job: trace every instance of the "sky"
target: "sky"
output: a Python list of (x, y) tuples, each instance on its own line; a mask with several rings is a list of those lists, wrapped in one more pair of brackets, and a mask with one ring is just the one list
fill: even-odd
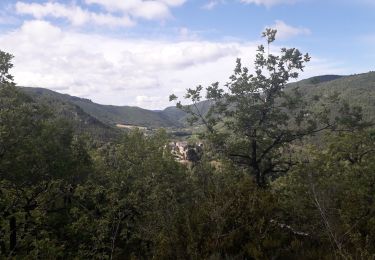
[(331, 74), (344, 75), (367, 72), (375, 69), (375, 0), (100, 0), (0, 0), (0, 50), (11, 53), (15, 56), (13, 74), (18, 85), (22, 86), (47, 88), (59, 92), (90, 99), (101, 104), (138, 106), (149, 109), (162, 109), (171, 105), (168, 100), (170, 94), (183, 95), (186, 89), (201, 85), (206, 86), (217, 81), (224, 85), (233, 71), (236, 58), (241, 58), (244, 64), (251, 70), (257, 46), (264, 43), (260, 33), (267, 27), (278, 29), (278, 33), (272, 50), (276, 52), (280, 47), (297, 47), (303, 52), (308, 52), (312, 58), (301, 75), (300, 79), (318, 75)]

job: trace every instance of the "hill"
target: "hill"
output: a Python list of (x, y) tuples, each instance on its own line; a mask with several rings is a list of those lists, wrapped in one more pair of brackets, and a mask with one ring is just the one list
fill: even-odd
[(86, 133), (90, 133), (94, 137), (99, 140), (109, 140), (116, 137), (120, 133), (119, 129), (118, 129), (99, 120), (95, 117), (85, 112), (82, 108), (70, 100), (78, 99), (80, 98), (73, 97), (66, 95), (62, 95), (53, 91), (47, 89), (37, 88), (20, 88), (23, 92), (27, 94), (37, 102), (45, 105), (51, 109), (54, 113), (56, 117), (69, 121), (72, 125), (75, 132), (81, 134)]
[[(37, 100), (49, 104), (61, 116), (74, 119), (78, 129), (94, 131), (101, 135), (105, 135), (106, 132), (111, 132), (111, 135), (119, 129), (115, 129), (116, 124), (121, 124), (143, 126), (150, 128), (168, 127), (169, 128), (180, 128), (186, 125), (187, 114), (174, 107), (167, 107), (166, 109), (158, 111), (147, 110), (138, 107), (103, 105), (95, 103), (90, 100), (59, 93), (47, 89), (39, 88), (25, 88), (20, 89)], [(340, 98), (349, 102), (354, 105), (362, 105), (365, 118), (371, 120), (375, 120), (375, 72), (371, 72), (350, 76), (328, 75), (313, 77), (289, 84), (287, 88), (298, 87), (303, 94), (304, 98), (313, 104), (313, 97), (317, 95), (328, 96), (336, 92)], [(204, 114), (208, 111), (211, 104), (209, 101), (203, 101), (196, 105), (200, 111)]]
[(39, 100), (52, 100), (79, 107), (82, 111), (99, 121), (109, 126), (114, 126), (117, 124), (144, 126), (152, 128), (167, 127), (178, 127), (182, 126), (178, 118), (182, 116), (181, 111), (170, 111), (167, 108), (167, 112), (161, 111), (155, 111), (143, 109), (138, 107), (103, 105), (95, 103), (90, 100), (76, 97), (65, 94), (61, 94), (47, 89), (39, 88), (25, 88), (22, 88), (22, 90), (33, 97)]
[[(346, 101), (352, 105), (357, 105), (363, 107), (363, 115), (365, 119), (375, 121), (375, 72), (365, 73), (347, 76), (332, 76), (336, 79), (324, 80), (318, 84), (315, 80), (320, 78), (316, 77), (290, 84), (289, 87), (297, 86), (303, 94), (304, 98), (312, 102), (314, 96), (328, 96), (336, 93), (340, 99)], [(323, 77), (323, 79), (327, 79), (327, 77)]]
[(331, 81), (345, 77), (346, 76), (336, 75), (320, 75), (322, 76), (317, 76), (309, 78), (299, 81), (300, 84), (311, 84), (315, 85), (321, 83), (323, 83)]

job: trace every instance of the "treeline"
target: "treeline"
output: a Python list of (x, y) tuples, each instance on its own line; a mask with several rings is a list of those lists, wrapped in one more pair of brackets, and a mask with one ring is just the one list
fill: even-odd
[[(360, 108), (338, 103), (331, 110), (328, 105), (310, 111), (301, 100), (297, 90), (288, 96), (282, 89), (290, 77), (298, 77), (297, 71), (310, 59), (295, 49), (283, 49), (280, 56), (273, 56), (260, 46), (256, 62), (256, 74), (252, 75), (238, 62), (228, 92), (221, 91), (217, 83), (207, 88), (207, 97), (215, 104), (205, 118), (190, 107), (178, 106), (193, 114), (192, 121), (199, 120), (208, 127), (202, 138), (206, 145), (203, 158), (189, 167), (176, 163), (168, 149), (168, 136), (162, 130), (151, 136), (145, 136), (139, 131), (124, 133), (119, 139), (101, 143), (88, 137), (77, 135), (69, 123), (56, 118), (50, 110), (17, 90), (9, 73), (12, 56), (2, 51), (0, 56), (0, 258), (9, 259), (335, 259), (375, 259), (375, 133), (367, 122), (363, 122)], [(193, 103), (200, 102), (202, 87), (187, 92)], [(275, 31), (270, 30), (265, 33), (269, 44), (273, 41)], [(332, 110), (336, 116), (329, 116)]]

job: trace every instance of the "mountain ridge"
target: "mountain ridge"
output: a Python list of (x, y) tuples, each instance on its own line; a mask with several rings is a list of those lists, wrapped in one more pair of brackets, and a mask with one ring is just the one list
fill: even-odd
[[(21, 87), (21, 90), (38, 101), (50, 103), (51, 106), (56, 106), (56, 101), (60, 107), (60, 113), (64, 111), (64, 106), (77, 113), (81, 113), (88, 120), (93, 122), (101, 127), (115, 128), (117, 124), (133, 125), (151, 128), (180, 128), (186, 126), (186, 122), (187, 114), (173, 106), (167, 107), (162, 110), (149, 110), (133, 106), (120, 106), (97, 104), (88, 99), (59, 93), (45, 88), (39, 88)], [(338, 91), (339, 97), (356, 105), (360, 105), (364, 107), (364, 114), (366, 118), (375, 119), (375, 72), (364, 73), (345, 76), (339, 75), (325, 75), (317, 76), (301, 80), (287, 85), (287, 89), (291, 87), (298, 87), (304, 94), (305, 98), (309, 99), (314, 95), (327, 95)], [(201, 101), (199, 106), (203, 113), (208, 111), (210, 105), (210, 101)]]
[(108, 125), (113, 126), (117, 124), (124, 124), (151, 127), (181, 127), (182, 124), (169, 117), (169, 113), (164, 113), (164, 110), (160, 111), (149, 110), (134, 106), (124, 106), (104, 105), (95, 103), (88, 99), (72, 96), (67, 94), (63, 94), (44, 88), (21, 87), (21, 90), (27, 94), (38, 100), (49, 99), (56, 99), (63, 102), (67, 102), (75, 105), (81, 108), (86, 113), (100, 121)]

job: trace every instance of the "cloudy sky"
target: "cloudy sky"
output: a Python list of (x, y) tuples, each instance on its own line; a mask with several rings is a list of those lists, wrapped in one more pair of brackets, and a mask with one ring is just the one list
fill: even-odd
[(87, 98), (102, 104), (133, 105), (151, 109), (160, 109), (169, 105), (168, 98), (170, 93), (181, 94), (187, 88), (200, 84), (207, 85), (216, 81), (225, 83), (233, 70), (236, 58), (240, 57), (250, 68), (256, 47), (263, 40), (259, 37), (265, 27), (275, 27), (278, 31), (276, 46), (297, 47), (305, 52), (309, 52), (312, 58), (301, 78), (325, 74), (351, 74), (375, 70), (375, 0), (101, 0), (0, 0), (0, 49), (15, 54), (13, 74), (18, 85), (47, 88), (60, 92)]

